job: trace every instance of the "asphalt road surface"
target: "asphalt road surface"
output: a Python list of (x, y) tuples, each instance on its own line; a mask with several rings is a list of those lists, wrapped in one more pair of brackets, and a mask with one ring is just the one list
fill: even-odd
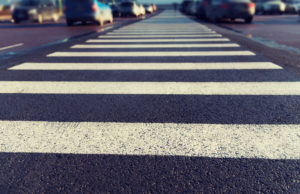
[(5, 193), (98, 193), (102, 192), (121, 193), (157, 192), (162, 193), (188, 192), (209, 193), (300, 193), (300, 74), (284, 68), (272, 62), (260, 54), (250, 50), (207, 26), (173, 11), (165, 11), (157, 16), (101, 34), (93, 35), (46, 51), (33, 53), (22, 57), (19, 62), (0, 71), (0, 192)]
[[(46, 21), (42, 24), (35, 23), (31, 22), (24, 22), (19, 24), (15, 24), (8, 21), (0, 23), (0, 34), (1, 32), (0, 41), (0, 57), (9, 53), (13, 53), (35, 48), (36, 47), (47, 44), (50, 44), (56, 41), (61, 42), (65, 41), (72, 37), (80, 36), (84, 34), (88, 34), (96, 31), (101, 32), (105, 28), (114, 26), (107, 23), (103, 27), (90, 23), (83, 25), (79, 23), (75, 24), (75, 26), (69, 27), (66, 24), (65, 19), (60, 19), (58, 23), (54, 23), (50, 21)], [(134, 21), (141, 18), (114, 18), (114, 25), (119, 25), (127, 22)]]
[(252, 24), (245, 24), (241, 21), (238, 20), (234, 22), (228, 21), (223, 21), (220, 25), (234, 30), (240, 32), (244, 34), (250, 38), (254, 39), (260, 42), (276, 48), (283, 48), (289, 50), (295, 50), (291, 48), (295, 48), (298, 54), (300, 54), (300, 20), (299, 15), (255, 15), (254, 19)]

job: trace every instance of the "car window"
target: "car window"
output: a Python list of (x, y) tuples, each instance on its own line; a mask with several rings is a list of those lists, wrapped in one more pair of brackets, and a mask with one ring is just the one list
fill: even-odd
[(133, 3), (131, 2), (124, 2), (120, 4), (122, 5), (120, 6), (128, 7), (133, 6)]
[(37, 6), (39, 3), (39, 1), (35, 0), (25, 0), (21, 1), (20, 5), (23, 6)]
[(54, 5), (54, 3), (50, 0), (45, 0), (45, 4), (49, 7), (55, 6)]

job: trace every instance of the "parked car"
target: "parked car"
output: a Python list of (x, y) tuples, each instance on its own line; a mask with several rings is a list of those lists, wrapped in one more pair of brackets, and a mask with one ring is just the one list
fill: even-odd
[(119, 6), (116, 4), (111, 4), (110, 7), (112, 11), (113, 17), (120, 17), (121, 16), (121, 12)]
[(209, 4), (209, 0), (198, 0), (197, 3), (197, 7), (196, 16), (201, 19), (207, 19), (206, 12), (206, 8)]
[(106, 22), (113, 23), (113, 16), (111, 8), (107, 5), (103, 3), (99, 0), (66, 0), (65, 3), (65, 13), (66, 21), (68, 26), (72, 26), (74, 23), (79, 21), (84, 23), (85, 22), (94, 22), (99, 25), (102, 26)]
[(136, 2), (127, 1), (120, 3), (120, 7), (121, 15), (124, 16), (133, 16), (138, 17), (139, 15), (139, 11), (140, 13), (139, 9), (140, 9)]
[(187, 7), (189, 6), (189, 4), (193, 3), (193, 0), (184, 0), (180, 5), (179, 10), (184, 13), (188, 12), (187, 11)]
[(146, 13), (153, 13), (154, 12), (153, 7), (152, 5), (144, 5), (145, 9), (146, 9)]
[(157, 6), (155, 4), (151, 4), (151, 5), (153, 8), (153, 12), (156, 12), (157, 10)]
[(32, 21), (40, 23), (43, 23), (44, 20), (51, 20), (56, 23), (59, 19), (59, 15), (57, 7), (54, 4), (51, 0), (22, 0), (18, 6), (14, 8), (13, 12), (12, 13), (12, 17), (15, 23), (18, 23), (22, 21)]
[(286, 7), (285, 3), (284, 3), (280, 0), (257, 0), (256, 2), (255, 0), (256, 6), (256, 13), (269, 14), (275, 14), (273, 13), (283, 14), (285, 11)]
[(196, 15), (197, 11), (197, 2), (193, 1), (192, 2), (188, 4), (186, 8), (185, 13), (189, 15)]
[(12, 5), (1, 5), (0, 3), (0, 21), (3, 20), (11, 20), (12, 13), (13, 7)]
[(208, 4), (205, 8), (205, 14), (208, 19), (214, 22), (216, 22), (222, 19), (229, 19), (234, 20), (240, 18), (240, 19), (244, 19), (246, 23), (251, 23), (253, 19), (253, 17), (255, 13), (255, 4), (249, 0), (207, 0)]
[(139, 12), (141, 16), (142, 16), (146, 15), (146, 11), (144, 6), (141, 4), (139, 6)]
[(300, 0), (287, 0), (285, 1), (286, 7), (285, 12), (287, 13), (291, 13), (293, 14), (298, 13), (298, 9), (300, 8)]

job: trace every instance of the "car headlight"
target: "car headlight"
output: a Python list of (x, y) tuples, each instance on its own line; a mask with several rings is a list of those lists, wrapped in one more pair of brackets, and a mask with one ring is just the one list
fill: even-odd
[(37, 14), (37, 10), (36, 9), (32, 9), (31, 10), (30, 9), (28, 13), (32, 15), (33, 15)]

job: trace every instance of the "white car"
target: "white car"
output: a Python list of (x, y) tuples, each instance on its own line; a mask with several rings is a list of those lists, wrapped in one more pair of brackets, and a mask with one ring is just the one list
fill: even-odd
[(146, 15), (146, 11), (144, 6), (142, 4), (140, 5), (139, 6), (139, 15), (143, 16)]
[(267, 14), (276, 13), (282, 14), (284, 13), (286, 8), (286, 4), (284, 3), (280, 0), (260, 0), (256, 1), (256, 12), (259, 13)]
[(153, 7), (152, 5), (144, 5), (145, 8), (147, 13), (153, 13), (154, 12)]
[(288, 0), (284, 3), (286, 3), (286, 13), (298, 13), (298, 11), (300, 7), (300, 0)]

